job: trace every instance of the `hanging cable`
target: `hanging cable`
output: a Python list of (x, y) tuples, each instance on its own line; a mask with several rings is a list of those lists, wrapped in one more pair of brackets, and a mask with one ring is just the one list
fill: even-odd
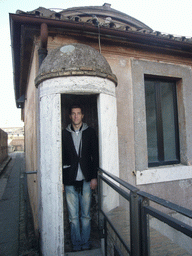
[(99, 49), (100, 55), (101, 53), (101, 48), (100, 35), (100, 27), (98, 23), (98, 37)]
[(92, 15), (92, 22), (97, 28), (98, 26), (98, 37), (99, 51), (101, 55), (101, 48), (100, 33), (100, 26), (99, 21), (96, 15)]

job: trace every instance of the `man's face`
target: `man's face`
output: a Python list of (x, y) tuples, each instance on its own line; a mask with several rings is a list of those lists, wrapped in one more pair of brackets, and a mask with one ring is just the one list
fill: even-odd
[(80, 108), (73, 108), (71, 111), (71, 112), (70, 116), (69, 116), (71, 120), (73, 125), (81, 125), (82, 123), (82, 122), (84, 115), (82, 113)]

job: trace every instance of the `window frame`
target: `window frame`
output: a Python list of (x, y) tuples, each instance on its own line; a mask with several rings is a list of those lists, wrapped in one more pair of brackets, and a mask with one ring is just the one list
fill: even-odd
[[(179, 164), (180, 162), (180, 154), (179, 133), (178, 115), (177, 96), (177, 80), (172, 78), (165, 77), (151, 76), (144, 75), (144, 85), (146, 89), (146, 81), (150, 81), (154, 82), (155, 96), (155, 106), (156, 118), (157, 140), (158, 161), (151, 162), (150, 163), (148, 159), (148, 167), (162, 166), (167, 165)], [(173, 90), (173, 101), (174, 123), (175, 139), (175, 143), (176, 159), (174, 160), (165, 160), (164, 157), (165, 148), (164, 150), (163, 126), (161, 99), (161, 88), (160, 83), (162, 82), (169, 82), (174, 83)], [(145, 95), (145, 101), (146, 99), (146, 93)], [(146, 127), (147, 125), (147, 119), (146, 121)], [(147, 146), (147, 150), (148, 152), (148, 148)], [(147, 112), (146, 115), (147, 117)]]
[[(133, 161), (134, 165), (134, 172), (136, 176), (136, 185), (141, 185), (161, 183), (188, 179), (192, 179), (192, 138), (191, 134), (192, 128), (192, 120), (191, 116), (192, 110), (191, 106), (192, 92), (191, 88), (192, 74), (191, 67), (180, 63), (171, 63), (169, 58), (167, 62), (156, 59), (152, 61), (141, 59), (131, 59), (131, 68), (130, 91), (130, 95), (133, 95), (133, 99), (131, 102), (133, 110), (133, 114), (132, 118), (134, 127), (134, 135), (132, 145), (134, 145), (134, 156)], [(144, 77), (145, 75), (149, 76), (170, 78), (176, 80), (177, 92), (178, 115), (179, 123), (180, 164), (176, 165), (169, 165), (157, 167), (148, 167), (147, 140), (146, 122), (145, 101), (145, 96)], [(126, 168), (132, 172), (133, 170), (132, 165), (128, 164)]]

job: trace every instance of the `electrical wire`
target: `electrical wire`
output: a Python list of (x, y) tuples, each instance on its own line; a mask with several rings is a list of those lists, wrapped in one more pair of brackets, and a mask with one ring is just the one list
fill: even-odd
[(101, 46), (100, 33), (100, 27), (98, 23), (98, 37), (99, 51), (101, 55)]

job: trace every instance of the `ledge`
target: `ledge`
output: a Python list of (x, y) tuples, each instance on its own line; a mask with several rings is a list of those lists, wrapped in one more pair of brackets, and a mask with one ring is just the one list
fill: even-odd
[(179, 180), (192, 179), (192, 166), (177, 165), (173, 165), (171, 166), (151, 168), (147, 169), (148, 170), (138, 171), (136, 173), (136, 184), (139, 185), (151, 184), (154, 183), (167, 182)]

